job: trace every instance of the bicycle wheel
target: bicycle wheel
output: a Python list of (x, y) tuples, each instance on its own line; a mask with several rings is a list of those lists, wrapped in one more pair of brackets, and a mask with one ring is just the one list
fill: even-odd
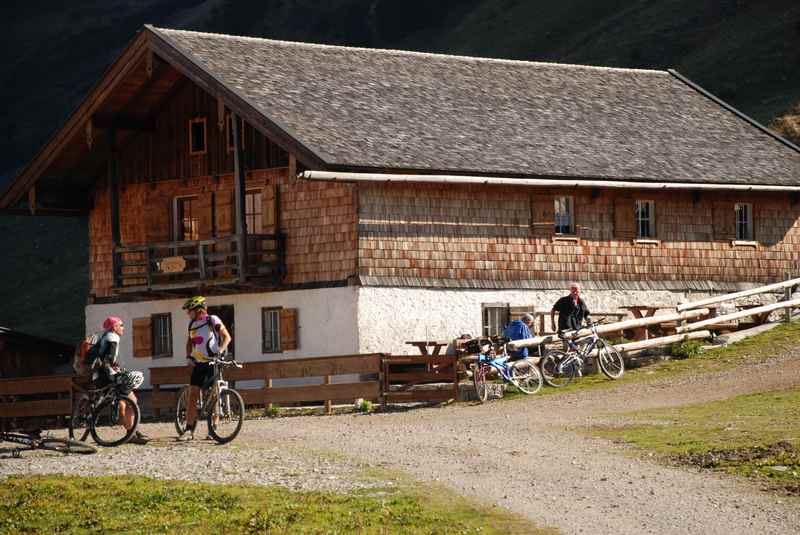
[(473, 369), (473, 381), (478, 399), (481, 403), (485, 403), (488, 399), (488, 387), (486, 383), (486, 367), (478, 363)]
[[(179, 438), (186, 432), (186, 414), (188, 403), (190, 387), (185, 385), (179, 392), (176, 405), (174, 425)], [(199, 418), (199, 411), (197, 415)]]
[(224, 444), (233, 440), (239, 433), (243, 424), (245, 408), (244, 403), (239, 393), (234, 390), (228, 389), (223, 389), (220, 393), (218, 399), (214, 400), (213, 406), (207, 408), (208, 415), (207, 420), (209, 434), (218, 444)]
[(543, 382), (542, 375), (537, 367), (532, 364), (528, 359), (515, 362), (511, 370), (511, 383), (525, 394), (533, 394), (537, 392), (541, 389)]
[(602, 373), (610, 379), (619, 379), (624, 373), (624, 361), (618, 350), (612, 345), (602, 340), (598, 340), (597, 349), (598, 352), (597, 361)]
[(84, 395), (79, 398), (74, 405), (72, 414), (70, 418), (69, 427), (69, 435), (70, 439), (74, 439), (80, 441), (86, 441), (90, 433), (91, 407), (91, 403), (88, 397)]
[(554, 349), (547, 352), (540, 362), (540, 369), (544, 382), (550, 386), (558, 388), (566, 386), (571, 383), (574, 377), (577, 373), (577, 369), (575, 361), (569, 358), (570, 354)]
[(39, 443), (39, 447), (43, 449), (64, 453), (91, 454), (96, 453), (96, 448), (89, 444), (77, 440), (52, 438), (46, 438)]
[[(113, 447), (126, 443), (133, 435), (137, 429), (140, 418), (140, 411), (138, 405), (128, 398), (119, 398), (105, 401), (95, 411), (91, 427), (91, 434), (95, 441), (102, 446)], [(122, 416), (123, 408), (127, 411), (133, 411), (133, 425), (129, 428), (125, 427)]]

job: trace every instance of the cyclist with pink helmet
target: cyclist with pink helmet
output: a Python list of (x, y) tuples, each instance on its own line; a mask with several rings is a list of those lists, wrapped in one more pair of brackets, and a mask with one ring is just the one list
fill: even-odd
[[(93, 366), (95, 370), (92, 379), (96, 386), (101, 387), (113, 382), (135, 388), (142, 384), (143, 378), (141, 372), (125, 370), (118, 365), (117, 361), (119, 350), (120, 337), (124, 335), (124, 324), (120, 317), (110, 316), (103, 321), (103, 333), (100, 337), (96, 361)], [(126, 410), (123, 404), (122, 422), (128, 430), (133, 424), (134, 414)], [(145, 444), (150, 440), (138, 430), (128, 442), (136, 444)], [(126, 396), (134, 402), (138, 403), (137, 398), (131, 388)]]

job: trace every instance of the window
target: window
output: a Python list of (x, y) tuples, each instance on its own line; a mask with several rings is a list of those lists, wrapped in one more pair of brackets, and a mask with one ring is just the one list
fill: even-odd
[(171, 315), (172, 314), (167, 313), (163, 314), (156, 314), (151, 316), (152, 336), (153, 358), (169, 358), (173, 357), (172, 342)]
[(655, 238), (655, 218), (654, 201), (644, 200), (637, 200), (635, 207), (635, 218), (636, 222), (637, 238)]
[[(233, 152), (234, 148), (233, 123), (233, 118), (232, 114), (228, 113), (226, 117), (226, 130), (227, 148), (228, 152)], [(241, 146), (243, 151), (245, 148), (245, 144), (244, 140), (245, 132), (244, 121), (241, 121), (240, 135), (239, 137)]]
[(508, 304), (502, 303), (498, 304), (483, 304), (483, 336), (498, 336), (502, 334), (508, 322), (509, 314), (509, 309)]
[(198, 155), (206, 153), (206, 120), (204, 117), (190, 120), (189, 123), (189, 149), (191, 155)]
[(247, 229), (248, 233), (258, 234), (262, 234), (263, 208), (261, 190), (251, 190), (246, 192), (245, 199), (245, 212)]
[(262, 308), (262, 353), (276, 353), (281, 352), (280, 329), (280, 308)]
[(193, 241), (199, 239), (198, 199), (195, 197), (180, 197), (175, 199), (175, 239), (178, 241)]
[(575, 234), (575, 231), (573, 217), (573, 197), (563, 196), (554, 199), (555, 234), (570, 235)]
[(753, 241), (752, 209), (752, 204), (748, 203), (737, 203), (735, 206), (736, 228), (736, 240), (747, 241)]

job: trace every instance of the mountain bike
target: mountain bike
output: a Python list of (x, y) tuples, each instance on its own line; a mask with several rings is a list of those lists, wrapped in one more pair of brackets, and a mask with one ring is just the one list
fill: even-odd
[(533, 394), (539, 391), (542, 386), (542, 376), (538, 368), (527, 358), (512, 361), (506, 351), (506, 345), (510, 339), (503, 337), (494, 337), (489, 339), (480, 339), (478, 346), (481, 350), (477, 361), (473, 366), (472, 373), (476, 392), (479, 400), (484, 404), (488, 399), (488, 392), (487, 379), (494, 369), (504, 382), (512, 384), (525, 394)]
[[(70, 439), (63, 439), (46, 436), (42, 437), (37, 434), (33, 433), (0, 432), (0, 442), (9, 442), (18, 444), (25, 447), (24, 449), (30, 450), (41, 449), (66, 453), (91, 454), (97, 451), (95, 447), (86, 443)], [(23, 448), (15, 448), (12, 452), (12, 456), (16, 458), (20, 457)]]
[(591, 330), (590, 334), (576, 339), (573, 333), (558, 332), (559, 338), (567, 344), (567, 351), (552, 349), (546, 352), (539, 364), (544, 381), (552, 387), (564, 387), (571, 383), (576, 375), (578, 375), (585, 362), (595, 350), (598, 365), (603, 374), (610, 379), (619, 379), (624, 373), (624, 361), (618, 350), (610, 343), (598, 335), (596, 327), (604, 322), (588, 322), (588, 326)]
[[(137, 430), (141, 415), (139, 405), (127, 397), (127, 392), (118, 384), (112, 383), (100, 388), (91, 388), (82, 393), (74, 404), (73, 412), (69, 425), (69, 435), (71, 440), (76, 438), (83, 443), (90, 433), (96, 443), (108, 447), (118, 446), (127, 442)], [(132, 411), (133, 415), (133, 424), (130, 428), (126, 428), (122, 417), (123, 412)]]
[[(244, 418), (245, 406), (240, 394), (228, 386), (228, 382), (223, 378), (223, 368), (231, 366), (241, 369), (243, 365), (232, 359), (227, 360), (222, 356), (209, 359), (214, 369), (213, 377), (201, 390), (197, 404), (197, 419), (206, 418), (209, 436), (220, 444), (225, 444), (236, 438), (242, 427)], [(174, 424), (179, 437), (187, 431), (186, 418), (186, 409), (188, 405), (190, 386), (186, 385), (179, 391)]]

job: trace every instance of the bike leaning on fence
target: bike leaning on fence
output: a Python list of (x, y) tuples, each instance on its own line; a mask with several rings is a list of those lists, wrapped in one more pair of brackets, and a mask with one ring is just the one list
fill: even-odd
[(494, 337), (489, 339), (479, 339), (477, 346), (479, 350), (477, 362), (472, 367), (473, 380), (478, 398), (482, 403), (487, 402), (489, 389), (487, 385), (489, 377), (495, 370), (504, 382), (512, 384), (525, 394), (535, 394), (542, 386), (542, 377), (539, 370), (530, 359), (526, 358), (511, 361), (506, 349), (506, 345), (509, 340), (503, 337)]
[[(71, 439), (64, 439), (47, 436), (42, 437), (37, 434), (32, 433), (0, 432), (0, 442), (8, 442), (18, 444), (29, 450), (40, 449), (55, 451), (67, 454), (69, 453), (90, 454), (97, 452), (95, 447), (86, 443)], [(12, 451), (12, 457), (19, 457), (23, 448), (17, 448)]]
[(619, 379), (624, 373), (624, 361), (618, 350), (609, 342), (598, 335), (596, 327), (604, 322), (588, 322), (588, 326), (592, 332), (588, 335), (576, 338), (573, 333), (566, 334), (559, 331), (559, 338), (567, 345), (567, 350), (553, 349), (546, 352), (540, 363), (541, 372), (545, 382), (552, 387), (564, 387), (571, 383), (582, 368), (586, 360), (595, 352), (598, 366), (604, 375), (610, 379)]
[[(198, 400), (198, 406), (197, 419), (206, 418), (209, 436), (220, 444), (228, 443), (237, 437), (242, 427), (244, 418), (245, 406), (240, 394), (228, 386), (228, 382), (223, 378), (223, 368), (231, 366), (242, 369), (242, 365), (233, 359), (227, 359), (224, 355), (210, 358), (209, 362), (214, 368), (213, 378), (201, 390)], [(180, 390), (176, 407), (174, 424), (179, 437), (186, 432), (186, 409), (188, 404), (190, 387), (187, 385)]]
[[(135, 378), (138, 384), (122, 384), (113, 382), (100, 388), (90, 388), (79, 395), (74, 404), (73, 411), (69, 425), (69, 437), (84, 442), (90, 433), (97, 444), (108, 447), (118, 446), (129, 441), (138, 428), (141, 416), (140, 409), (137, 403), (127, 397), (127, 393), (141, 385), (141, 374), (137, 372)], [(123, 415), (129, 411), (134, 415), (131, 427), (126, 427)]]

